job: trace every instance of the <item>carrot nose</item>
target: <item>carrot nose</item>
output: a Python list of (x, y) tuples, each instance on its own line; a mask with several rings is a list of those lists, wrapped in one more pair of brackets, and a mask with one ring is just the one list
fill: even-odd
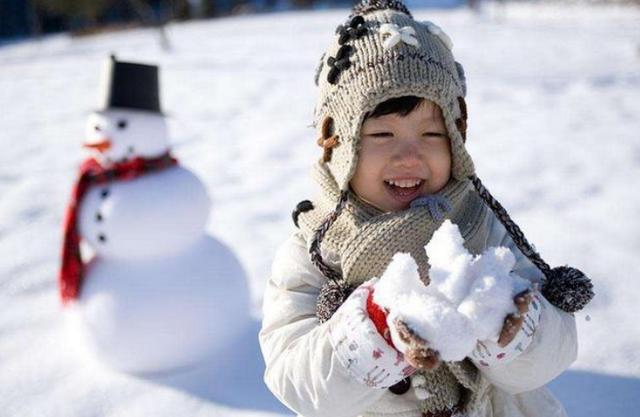
[(84, 142), (83, 147), (87, 148), (94, 149), (100, 152), (103, 152), (111, 148), (112, 144), (110, 140), (106, 139), (103, 140), (98, 142), (89, 143), (85, 143)]

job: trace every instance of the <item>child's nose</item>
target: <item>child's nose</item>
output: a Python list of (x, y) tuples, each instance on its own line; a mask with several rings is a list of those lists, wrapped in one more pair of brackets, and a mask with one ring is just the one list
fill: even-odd
[(398, 141), (397, 140), (397, 145), (394, 151), (393, 159), (395, 163), (399, 166), (410, 166), (419, 165), (421, 161), (421, 153), (418, 142), (413, 139), (403, 139)]

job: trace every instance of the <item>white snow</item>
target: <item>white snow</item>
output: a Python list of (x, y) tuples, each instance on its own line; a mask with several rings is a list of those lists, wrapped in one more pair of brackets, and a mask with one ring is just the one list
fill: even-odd
[(391, 331), (393, 342), (401, 352), (406, 352), (407, 346), (399, 342), (397, 331), (393, 325), (396, 319), (402, 320), (428, 342), (430, 347), (438, 352), (441, 359), (445, 361), (458, 361), (463, 359), (471, 353), (478, 339), (474, 335), (474, 327), (472, 322), (456, 310), (456, 306), (437, 296), (425, 292), (417, 294), (401, 294), (397, 299), (398, 304), (401, 308), (391, 310), (388, 317), (388, 321)]
[(438, 292), (451, 303), (457, 306), (466, 297), (473, 282), (469, 277), (473, 256), (463, 247), (463, 239), (459, 232), (458, 226), (447, 219), (434, 234), (425, 249), (429, 259), (430, 271), (429, 269), (430, 287)]
[(463, 247), (463, 239), (457, 226), (447, 219), (434, 234), (433, 238), (426, 246), (426, 252), (432, 267), (431, 274), (437, 277), (437, 283), (431, 288), (442, 295), (455, 306), (457, 311), (472, 323), (474, 336), (478, 340), (488, 340), (497, 341), (506, 314), (517, 312), (513, 300), (515, 295), (529, 286), (524, 280), (511, 272), (515, 265), (515, 257), (507, 247), (489, 248), (475, 258)]
[(497, 341), (505, 318), (509, 314), (517, 311), (513, 300), (515, 295), (529, 286), (523, 278), (511, 273), (516, 263), (513, 253), (507, 247), (489, 248), (476, 257), (470, 254), (463, 245), (464, 241), (457, 225), (446, 219), (425, 247), (431, 268), (429, 272), (430, 284), (426, 287), (420, 279), (415, 261), (409, 254), (396, 254), (375, 286), (374, 301), (389, 310), (388, 323), (395, 341), (404, 353), (406, 346), (397, 339), (393, 323), (397, 319), (403, 320), (435, 349), (444, 361), (460, 361), (471, 353), (477, 341)]
[(384, 273), (376, 283), (373, 297), (373, 301), (379, 305), (390, 309), (396, 305), (398, 296), (404, 294), (420, 293), (424, 290), (425, 286), (419, 277), (417, 264), (411, 255), (406, 253), (396, 253), (391, 262), (387, 267)]
[[(312, 13), (287, 13), (173, 24), (167, 30), (173, 49), (164, 53), (155, 31), (144, 29), (80, 38), (60, 35), (2, 45), (0, 55), (0, 325), (0, 414), (10, 416), (240, 416), (264, 416), (285, 411), (261, 384), (263, 366), (257, 346), (257, 321), (223, 354), (227, 367), (200, 367), (180, 374), (136, 377), (113, 373), (81, 359), (65, 326), (58, 300), (56, 281), (63, 214), (81, 154), (85, 118), (94, 108), (102, 62), (113, 51), (121, 58), (161, 64), (162, 104), (169, 116), (176, 157), (203, 180), (213, 202), (207, 230), (236, 252), (248, 272), (256, 321), (263, 290), (277, 246), (294, 230), (289, 214), (298, 201), (312, 197), (315, 190), (307, 172), (319, 153), (310, 124), (317, 91), (313, 83), (314, 68), (335, 27), (346, 19), (347, 10)], [(508, 210), (549, 264), (576, 266), (594, 279), (596, 299), (576, 316), (580, 341), (579, 360), (550, 386), (574, 417), (635, 416), (640, 406), (640, 331), (636, 311), (640, 292), (639, 235), (640, 119), (639, 10), (629, 7), (508, 4), (498, 12), (476, 16), (463, 9), (415, 11), (416, 18), (436, 22), (453, 39), (455, 56), (464, 64), (468, 82), (470, 121), (467, 144), (483, 182)]]
[(430, 346), (439, 352), (442, 360), (460, 360), (470, 353), (476, 342), (472, 322), (455, 310), (457, 306), (450, 302), (440, 293), (422, 283), (417, 270), (417, 266), (410, 254), (399, 253), (394, 256), (392, 261), (375, 285), (373, 301), (388, 310), (387, 322), (389, 326), (394, 344), (400, 351), (405, 352), (407, 347), (398, 337), (394, 323), (395, 319), (401, 319), (422, 337), (428, 341)]

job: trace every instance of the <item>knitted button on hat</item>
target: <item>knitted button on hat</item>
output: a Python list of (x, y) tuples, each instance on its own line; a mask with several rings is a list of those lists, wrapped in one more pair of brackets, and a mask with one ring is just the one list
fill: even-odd
[(345, 24), (338, 27), (331, 44), (323, 56), (315, 77), (321, 93), (315, 111), (315, 124), (323, 126), (324, 130), (330, 125), (332, 141), (325, 144), (320, 137), (320, 144), (332, 148), (328, 154), (325, 150), (324, 160), (342, 191), (346, 190), (355, 170), (358, 158), (358, 145), (361, 127), (367, 113), (386, 100), (403, 96), (419, 96), (435, 102), (441, 109), (451, 143), (452, 153), (452, 174), (455, 179), (464, 180), (474, 174), (474, 165), (464, 145), (466, 128), (465, 84), (462, 66), (455, 61), (450, 40), (444, 32), (433, 23), (416, 21), (400, 1), (364, 1), (354, 8), (353, 13)]

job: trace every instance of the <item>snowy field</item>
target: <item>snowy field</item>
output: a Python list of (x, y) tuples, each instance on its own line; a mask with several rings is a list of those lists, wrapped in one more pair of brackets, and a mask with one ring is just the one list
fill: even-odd
[[(61, 35), (0, 46), (0, 376), (0, 416), (238, 416), (287, 415), (287, 411), (272, 398), (261, 383), (262, 365), (256, 338), (263, 289), (277, 245), (292, 232), (291, 208), (315, 192), (307, 171), (320, 153), (309, 125), (316, 94), (313, 70), (335, 27), (346, 19), (347, 11), (261, 15), (173, 25), (168, 28), (171, 51), (162, 51), (156, 31), (144, 29), (80, 38)], [(453, 38), (455, 57), (465, 65), (469, 84), (470, 131), (468, 145), (485, 185), (500, 199), (550, 265), (571, 264), (593, 277), (597, 296), (588, 308), (577, 315), (580, 343), (579, 360), (550, 386), (574, 417), (637, 416), (640, 408), (640, 326), (636, 320), (640, 295), (640, 195), (640, 10), (627, 8), (568, 7), (518, 5), (477, 15), (464, 10), (416, 11), (416, 17), (436, 21)], [(85, 118), (95, 106), (102, 60), (112, 51), (122, 59), (160, 63), (163, 105), (170, 118), (176, 156), (203, 179), (214, 202), (208, 230), (235, 250), (247, 270), (256, 321), (238, 346), (231, 346), (223, 367), (212, 363), (173, 374), (136, 377), (112, 373), (86, 359), (65, 326), (56, 288), (62, 217), (80, 160)]]

